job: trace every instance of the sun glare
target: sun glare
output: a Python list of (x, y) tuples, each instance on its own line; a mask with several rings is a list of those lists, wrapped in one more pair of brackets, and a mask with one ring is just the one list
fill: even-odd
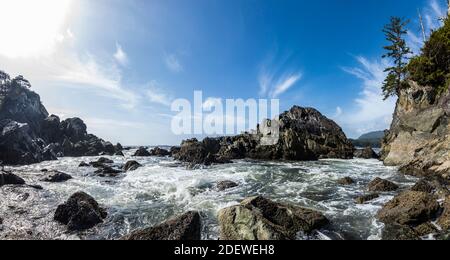
[(39, 56), (51, 52), (57, 42), (61, 40), (64, 34), (67, 30), (66, 25), (71, 5), (73, 0), (0, 0), (0, 54), (12, 58), (20, 57)]

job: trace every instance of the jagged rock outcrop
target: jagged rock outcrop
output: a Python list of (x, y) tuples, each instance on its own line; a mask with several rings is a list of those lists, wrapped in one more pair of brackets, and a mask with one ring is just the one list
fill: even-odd
[(398, 185), (390, 181), (384, 179), (378, 178), (376, 178), (368, 184), (368, 190), (371, 192), (388, 192), (397, 190), (399, 187)]
[(354, 148), (341, 129), (336, 123), (329, 119), (313, 108), (305, 108), (294, 106), (292, 109), (280, 115), (279, 120), (265, 122), (272, 126), (279, 126), (279, 136), (274, 133), (262, 131), (259, 125), (256, 133), (248, 133), (232, 137), (212, 138), (207, 138), (201, 142), (196, 139), (187, 140), (183, 142), (180, 149), (173, 158), (193, 164), (204, 164), (208, 165), (216, 163), (225, 163), (235, 159), (243, 159), (245, 158), (267, 160), (296, 160), (301, 161), (331, 158), (349, 159), (353, 157)]
[(24, 185), (25, 183), (25, 181), (21, 178), (20, 177), (9, 172), (0, 171), (0, 187), (4, 186), (5, 185)]
[(156, 147), (150, 151), (150, 154), (153, 156), (161, 157), (170, 156), (171, 154), (170, 152), (166, 150), (159, 147)]
[(192, 211), (171, 219), (163, 223), (153, 227), (141, 230), (135, 231), (128, 235), (122, 238), (122, 240), (157, 240), (196, 241), (201, 240), (201, 218), (199, 213)]
[(54, 160), (58, 157), (67, 156), (96, 156), (102, 153), (112, 155), (121, 147), (116, 147), (112, 144), (87, 133), (87, 127), (81, 119), (77, 118), (72, 118), (61, 121), (59, 117), (49, 114), (41, 102), (39, 95), (30, 90), (31, 84), (21, 76), (11, 79), (6, 73), (0, 72), (0, 159), (4, 164), (19, 165), (36, 163), (47, 160)]
[(92, 228), (98, 224), (102, 223), (107, 216), (107, 212), (102, 208), (99, 205), (91, 196), (83, 192), (77, 192), (70, 197), (65, 203), (59, 206), (56, 211), (53, 219), (67, 226), (69, 231), (80, 231)]
[(219, 213), (218, 217), (221, 230), (220, 237), (223, 240), (292, 240), (296, 238), (297, 233), (302, 232), (309, 233), (315, 230), (323, 227), (329, 223), (328, 219), (320, 213), (315, 211), (299, 207), (274, 202), (262, 197), (254, 197), (245, 200), (239, 205), (223, 209)]
[(354, 156), (355, 158), (368, 159), (379, 159), (379, 155), (370, 147), (367, 147), (363, 149), (359, 149), (355, 150)]
[(420, 86), (414, 82), (410, 81), (409, 84), (410, 88), (404, 89), (401, 91), (390, 130), (383, 141), (382, 159), (386, 165), (401, 166), (401, 171), (406, 174), (422, 177), (437, 174), (449, 179), (450, 165), (450, 123), (449, 119), (450, 111), (450, 95), (447, 91), (438, 97), (434, 88)]

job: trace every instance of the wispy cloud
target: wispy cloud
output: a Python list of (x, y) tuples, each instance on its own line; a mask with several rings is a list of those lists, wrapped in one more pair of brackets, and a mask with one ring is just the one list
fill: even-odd
[(345, 112), (339, 107), (336, 113), (335, 118), (351, 135), (359, 135), (376, 130), (383, 130), (389, 128), (395, 107), (396, 99), (392, 97), (385, 101), (382, 91), (382, 85), (386, 75), (385, 69), (388, 65), (386, 61), (369, 60), (361, 56), (356, 58), (359, 65), (355, 67), (347, 67), (343, 68), (344, 71), (354, 76), (362, 82), (362, 90), (358, 97), (354, 100), (354, 104)]
[(164, 57), (164, 62), (166, 66), (169, 70), (173, 72), (178, 73), (183, 71), (183, 67), (177, 55), (173, 54), (166, 54)]
[(114, 57), (117, 62), (123, 66), (127, 66), (129, 61), (127, 53), (125, 53), (121, 45), (117, 43), (116, 44), (116, 51), (114, 55)]
[(153, 81), (149, 83), (149, 87), (146, 93), (148, 100), (152, 103), (154, 103), (162, 105), (169, 107), (171, 105), (173, 98), (162, 89), (156, 81)]
[(268, 72), (264, 69), (260, 74), (258, 79), (260, 88), (259, 95), (263, 97), (268, 96), (272, 98), (276, 98), (280, 96), (289, 90), (298, 83), (301, 79), (303, 75), (299, 72), (291, 73), (284, 73), (280, 76), (273, 73)]

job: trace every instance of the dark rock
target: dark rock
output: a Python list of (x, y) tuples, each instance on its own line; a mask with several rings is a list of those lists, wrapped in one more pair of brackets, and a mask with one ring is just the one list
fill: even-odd
[(225, 190), (233, 188), (238, 186), (240, 185), (232, 181), (222, 181), (218, 183), (217, 182), (217, 187), (218, 191), (225, 191)]
[(387, 224), (383, 230), (382, 235), (382, 239), (385, 240), (395, 241), (400, 240), (400, 241), (411, 240), (420, 240), (420, 238), (418, 234), (410, 227), (405, 225), (401, 225), (393, 223), (394, 224)]
[(42, 181), (47, 182), (58, 183), (67, 181), (73, 178), (68, 174), (61, 172), (57, 171), (53, 171), (55, 172), (50, 172), (47, 176), (42, 179)]
[(396, 223), (402, 225), (418, 225), (427, 222), (433, 218), (439, 210), (440, 208), (437, 198), (432, 195), (423, 192), (407, 191), (400, 194), (388, 203), (379, 211), (377, 216), (379, 220), (385, 223)]
[(414, 227), (414, 231), (418, 234), (417, 235), (421, 237), (426, 236), (431, 234), (435, 234), (439, 232), (439, 231), (431, 222), (427, 222), (419, 225), (420, 226)]
[(338, 182), (337, 180), (338, 184), (343, 185), (351, 185), (355, 183), (355, 182), (352, 178), (348, 177), (344, 177), (346, 178), (339, 179)]
[(365, 204), (365, 203), (373, 200), (379, 198), (379, 194), (370, 194), (366, 195), (356, 198), (355, 202), (358, 204)]
[(82, 161), (79, 165), (78, 167), (89, 167), (92, 165), (85, 163), (87, 162)]
[(280, 204), (261, 197), (255, 197), (244, 200), (240, 205), (223, 209), (219, 212), (220, 236), (222, 240), (286, 240), (295, 239), (298, 232), (310, 233), (314, 230), (319, 229), (325, 226), (329, 223), (328, 219), (320, 213), (315, 211), (290, 205)]
[(9, 172), (4, 172), (3, 170), (0, 174), (0, 187), (6, 185), (24, 185), (25, 183), (25, 181), (21, 178)]
[(0, 160), (6, 164), (15, 165), (24, 165), (38, 163), (47, 160), (56, 160), (57, 157), (68, 156), (76, 157), (83, 156), (95, 156), (100, 153), (104, 153), (108, 155), (113, 155), (116, 151), (115, 147), (110, 143), (104, 141), (93, 135), (87, 133), (87, 127), (81, 119), (77, 118), (67, 119), (61, 122), (59, 117), (54, 115), (49, 116), (45, 108), (41, 103), (39, 95), (30, 90), (30, 83), (21, 76), (12, 79), (10, 78), (0, 80), (0, 152)]
[(368, 186), (368, 190), (372, 192), (388, 192), (397, 190), (399, 187), (399, 186), (392, 182), (379, 178), (377, 178), (370, 182)]
[(124, 166), (124, 171), (126, 172), (133, 171), (137, 169), (143, 165), (139, 164), (137, 161), (131, 160), (133, 161), (128, 161)]
[(428, 193), (432, 193), (434, 189), (435, 188), (431, 185), (425, 180), (421, 180), (415, 184), (411, 189), (413, 191), (423, 192)]
[(185, 214), (175, 218), (169, 220), (157, 226), (141, 230), (135, 231), (121, 239), (125, 240), (161, 240), (192, 241), (196, 241), (201, 240), (201, 218), (198, 212), (189, 212)]
[(37, 163), (45, 160), (56, 160), (56, 157), (52, 157), (52, 155), (44, 152), (43, 148), (40, 145), (40, 141), (28, 124), (24, 124), (8, 119), (0, 120), (0, 152), (0, 159), (4, 164), (19, 165), (23, 165)]
[(171, 156), (175, 156), (181, 149), (181, 147), (177, 146), (173, 146), (175, 147), (171, 147), (170, 152)]
[[(205, 138), (201, 143), (196, 139), (187, 140), (183, 141), (180, 150), (173, 155), (175, 159), (195, 165), (198, 164), (208, 165), (220, 163), (228, 163), (235, 159), (243, 159), (245, 158), (267, 160), (291, 160), (300, 161), (315, 160), (325, 158), (335, 158), (346, 159), (353, 158), (354, 147), (346, 137), (341, 128), (334, 122), (326, 118), (316, 110), (311, 108), (303, 108), (295, 106), (289, 111), (283, 113), (278, 121), (266, 121), (263, 126), (259, 125), (256, 132), (251, 134), (247, 133), (232, 137), (210, 138)], [(279, 136), (272, 130), (279, 126)], [(264, 127), (269, 124), (271, 127)]]
[(101, 177), (117, 177), (123, 171), (115, 169), (110, 166), (104, 165), (101, 166), (97, 168), (99, 169), (94, 172), (94, 173)]
[(140, 147), (136, 152), (134, 155), (136, 157), (147, 157), (151, 156), (150, 152), (148, 152), (148, 150), (146, 148), (142, 147)]
[(116, 152), (114, 155), (117, 156), (125, 156), (123, 152), (121, 151)]
[(158, 147), (155, 148), (150, 151), (150, 154), (153, 156), (163, 157), (171, 155), (172, 154), (168, 151), (164, 149), (162, 149)]
[(103, 222), (107, 215), (106, 211), (98, 205), (98, 204), (92, 197), (87, 194), (83, 192), (78, 192), (73, 195), (69, 198), (67, 202), (59, 206), (56, 211), (54, 217), (55, 220), (67, 226), (69, 231), (80, 231), (89, 229)]
[(98, 159), (97, 162), (97, 163), (106, 164), (110, 164), (114, 163), (114, 161), (107, 158), (102, 157)]
[(366, 147), (365, 149), (359, 149), (355, 150), (354, 156), (355, 158), (370, 159), (379, 159), (379, 155), (370, 147)]
[(27, 185), (28, 187), (38, 190), (43, 190), (43, 187), (39, 185)]

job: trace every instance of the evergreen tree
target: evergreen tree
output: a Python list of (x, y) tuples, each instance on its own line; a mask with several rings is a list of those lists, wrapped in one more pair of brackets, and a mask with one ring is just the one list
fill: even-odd
[(410, 22), (397, 17), (392, 17), (390, 23), (385, 26), (383, 30), (386, 36), (386, 40), (392, 44), (383, 48), (388, 52), (382, 58), (389, 58), (393, 61), (393, 66), (386, 68), (385, 72), (388, 72), (388, 75), (383, 85), (383, 93), (386, 99), (392, 96), (396, 95), (398, 96), (403, 84), (407, 71), (406, 67), (408, 63), (408, 55), (412, 53), (410, 49), (407, 45), (404, 37), (407, 33), (406, 25)]

